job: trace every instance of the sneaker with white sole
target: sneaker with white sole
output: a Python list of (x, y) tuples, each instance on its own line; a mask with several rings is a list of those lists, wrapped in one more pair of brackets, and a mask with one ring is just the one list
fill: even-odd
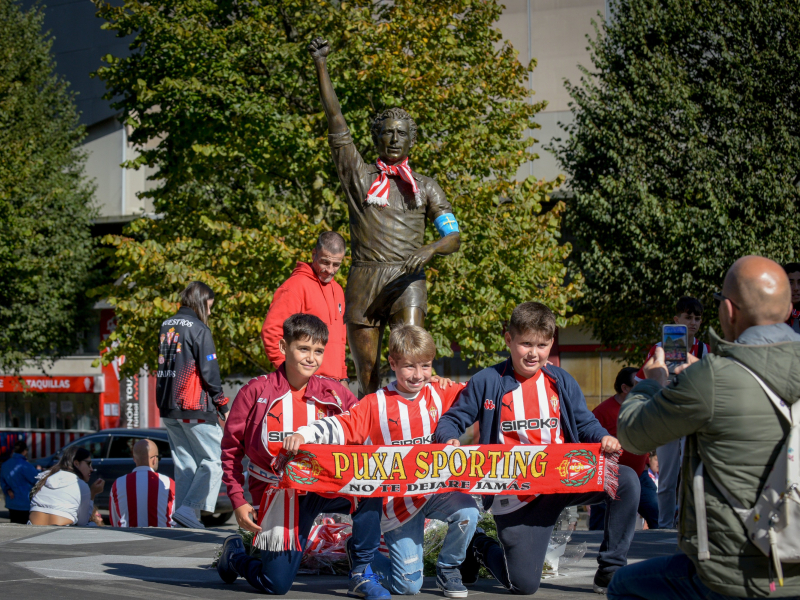
[(468, 594), (468, 590), (462, 582), (462, 578), (458, 568), (445, 569), (438, 566), (436, 568), (436, 582), (437, 586), (444, 594), (448, 598), (466, 598)]
[(173, 514), (173, 520), (181, 526), (193, 529), (204, 529), (205, 527), (197, 517), (193, 509), (184, 505), (175, 510)]
[(350, 572), (347, 596), (359, 598), (366, 600), (391, 600), (391, 596), (390, 592), (380, 585), (381, 577), (373, 572), (370, 565), (367, 565), (364, 571), (358, 572)]
[(615, 572), (609, 573), (601, 573), (599, 568), (595, 575), (593, 582), (593, 592), (600, 594), (607, 594), (607, 589)]
[(219, 559), (218, 558), (217, 571), (221, 578), (226, 584), (233, 584), (239, 576), (232, 563), (233, 556), (239, 554), (247, 554), (243, 542), (242, 536), (237, 534), (228, 537), (224, 542)]

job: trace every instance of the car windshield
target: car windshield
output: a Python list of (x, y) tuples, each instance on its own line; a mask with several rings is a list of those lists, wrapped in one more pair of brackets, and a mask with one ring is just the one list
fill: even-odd
[(155, 438), (147, 438), (143, 436), (119, 435), (115, 435), (112, 439), (109, 454), (109, 458), (114, 459), (132, 459), (133, 455), (133, 446), (139, 441), (143, 439), (151, 439), (156, 445), (162, 460), (165, 458), (172, 458), (168, 441)]
[(108, 436), (104, 435), (95, 435), (82, 438), (74, 443), (69, 445), (69, 447), (77, 447), (84, 448), (89, 451), (93, 459), (103, 459), (106, 457), (108, 446)]

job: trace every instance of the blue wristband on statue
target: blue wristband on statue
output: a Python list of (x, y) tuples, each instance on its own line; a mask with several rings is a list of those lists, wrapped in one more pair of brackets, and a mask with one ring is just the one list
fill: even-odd
[(446, 213), (441, 215), (434, 220), (434, 224), (441, 238), (449, 234), (459, 232), (459, 227), (453, 213)]

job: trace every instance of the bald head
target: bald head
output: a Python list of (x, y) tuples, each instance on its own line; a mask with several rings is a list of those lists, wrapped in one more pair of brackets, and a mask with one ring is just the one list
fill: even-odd
[[(788, 317), (791, 307), (791, 293), (788, 278), (783, 268), (772, 260), (757, 256), (746, 256), (737, 260), (727, 272), (723, 286), (723, 295), (735, 304), (731, 307), (727, 301), (720, 306), (720, 319), (727, 339), (731, 333), (733, 341), (748, 327), (759, 325), (769, 325), (784, 322)], [(726, 322), (732, 331), (726, 331)]]
[(150, 463), (150, 458), (158, 455), (156, 444), (150, 440), (146, 439), (142, 439), (135, 444), (132, 451), (134, 462), (136, 466), (152, 466)]

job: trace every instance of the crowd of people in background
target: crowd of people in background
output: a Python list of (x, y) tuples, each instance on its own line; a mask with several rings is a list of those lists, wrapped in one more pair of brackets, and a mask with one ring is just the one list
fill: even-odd
[[(565, 506), (591, 505), (589, 528), (604, 532), (593, 589), (615, 599), (786, 597), (800, 595), (800, 563), (781, 563), (778, 547), (766, 554), (751, 542), (737, 509), (753, 506), (793, 421), (779, 410), (800, 400), (800, 382), (795, 367), (800, 359), (800, 262), (781, 267), (769, 259), (749, 255), (735, 262), (715, 295), (723, 336), (709, 330), (710, 346), (696, 337), (704, 319), (703, 303), (689, 296), (678, 299), (673, 321), (688, 328), (687, 362), (669, 369), (660, 342), (652, 347), (643, 366), (621, 368), (614, 383), (615, 394), (590, 411), (574, 377), (548, 361), (556, 330), (555, 315), (543, 304), (525, 301), (514, 309), (503, 337), (510, 357), (459, 384), (435, 378), (431, 370), (437, 346), (421, 326), (399, 324), (389, 334), (389, 364), (396, 380), (359, 401), (347, 386), (343, 292), (333, 278), (345, 255), (344, 239), (331, 232), (320, 235), (311, 264), (301, 263), (276, 293), (261, 331), (266, 353), (278, 369), (243, 386), (232, 404), (223, 392), (215, 347), (208, 324), (215, 295), (207, 285), (194, 281), (182, 292), (180, 310), (161, 324), (156, 395), (175, 464), (175, 481), (157, 473), (160, 456), (155, 442), (143, 439), (133, 447), (134, 470), (111, 484), (110, 520), (113, 527), (201, 527), (201, 511), (213, 511), (220, 480), (226, 484), (239, 526), (256, 534), (261, 556), (248, 556), (239, 535), (227, 538), (217, 570), (228, 584), (243, 576), (259, 592), (281, 595), (291, 588), (313, 520), (321, 513), (352, 513), (353, 533), (348, 544), (351, 594), (374, 600), (419, 592), (424, 518), (450, 523), (437, 566), (437, 585), (448, 598), (463, 598), (483, 566), (512, 593), (536, 593), (553, 525)], [(606, 453), (622, 450), (617, 493), (484, 496), (483, 508), (494, 515), (499, 542), (477, 527), (478, 505), (462, 492), (408, 498), (363, 498), (355, 508), (350, 499), (278, 490), (271, 460), (283, 450), (293, 453), (303, 444), (403, 443), (416, 436), (428, 443), (459, 444), (459, 436), (477, 422), (480, 444), (599, 443)], [(86, 448), (68, 446), (54, 466), (42, 473), (27, 461), (24, 440), (0, 469), (0, 481), (12, 522), (39, 525), (101, 525), (92, 500), (106, 486), (102, 478), (89, 485), (93, 461)], [(627, 566), (627, 556), (638, 516), (646, 529), (678, 527), (680, 554)], [(506, 410), (510, 419), (537, 417), (555, 425), (521, 433), (500, 428)], [(252, 503), (243, 494), (245, 462)], [(382, 536), (390, 551), (388, 559), (377, 552)], [(408, 411), (414, 403), (437, 410)], [(294, 525), (284, 520), (289, 513), (297, 515)]]

